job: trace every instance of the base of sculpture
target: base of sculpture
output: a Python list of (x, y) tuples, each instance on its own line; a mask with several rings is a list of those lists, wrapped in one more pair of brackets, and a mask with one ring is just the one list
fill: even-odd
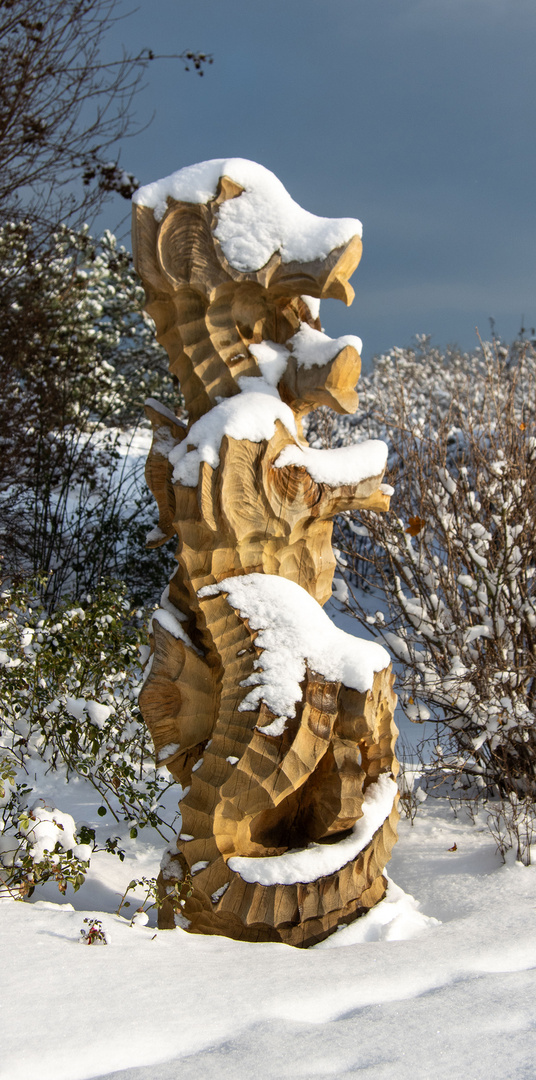
[[(226, 741), (219, 739), (217, 729), (200, 768), (193, 773), (191, 786), (182, 803), (183, 814), (197, 839), (182, 831), (166, 858), (159, 880), (159, 891), (162, 902), (158, 923), (160, 930), (181, 926), (189, 932), (224, 936), (245, 941), (277, 941), (303, 949), (320, 942), (337, 929), (354, 921), (383, 899), (388, 884), (383, 872), (397, 838), (398, 796), (393, 778), (399, 768), (393, 753), (397, 732), (393, 717), (396, 698), (392, 690), (393, 677), (389, 667), (376, 675), (372, 692), (355, 696), (353, 720), (357, 736), (373, 714), (376, 722), (360, 742), (359, 764), (367, 770), (361, 784), (364, 794), (362, 813), (351, 828), (309, 842), (308, 846), (268, 856), (224, 859), (214, 838), (206, 838), (200, 851), (199, 833), (206, 832), (195, 808), (202, 799), (207, 806), (225, 803), (225, 789), (229, 773), (237, 768), (238, 762), (218, 759), (218, 745)], [(307, 800), (308, 788), (329, 799), (330, 774), (322, 762), (303, 787), (302, 806)], [(278, 808), (279, 820), (296, 820), (300, 792), (296, 792)], [(318, 866), (329, 869), (334, 869), (312, 880), (288, 880), (293, 877), (311, 878)], [(217, 790), (211, 782), (211, 776), (226, 777)], [(264, 832), (266, 850), (277, 850)], [(362, 848), (350, 859), (347, 855), (362, 844)], [(286, 756), (283, 739), (280, 757)], [(262, 883), (280, 877), (280, 882)]]

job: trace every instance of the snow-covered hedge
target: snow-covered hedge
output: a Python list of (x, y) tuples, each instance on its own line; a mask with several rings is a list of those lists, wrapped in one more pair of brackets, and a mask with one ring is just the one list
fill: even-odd
[(350, 570), (351, 609), (377, 630), (399, 663), (398, 686), (402, 705), (411, 720), (435, 719), (449, 735), (441, 764), (460, 777), (472, 776), (481, 786), (534, 799), (536, 792), (536, 354), (531, 344), (518, 342), (510, 352), (495, 342), (468, 356), (453, 351), (443, 358), (423, 340), (418, 350), (396, 350), (380, 359), (372, 376), (364, 380), (359, 422), (338, 422), (339, 439), (381, 434), (390, 444), (390, 481), (396, 487), (389, 515), (351, 515), (342, 525), (338, 542)]
[[(132, 835), (149, 824), (167, 839), (171, 834), (170, 823), (165, 821), (159, 800), (171, 782), (167, 772), (155, 771), (149, 735), (136, 704), (143, 661), (148, 650), (140, 626), (149, 614), (131, 610), (123, 588), (100, 587), (93, 596), (86, 596), (75, 604), (64, 603), (49, 615), (39, 599), (39, 590), (26, 585), (6, 590), (0, 598), (0, 827), (0, 876), (9, 892), (30, 893), (38, 882), (54, 877), (61, 889), (67, 881), (79, 886), (94, 846), (94, 836), (87, 826), (77, 829), (74, 820), (40, 797), (39, 778), (52, 771), (62, 783), (88, 781), (100, 801), (99, 815), (116, 822), (128, 821)], [(116, 851), (117, 843), (111, 835), (106, 846)]]
[(47, 582), (47, 602), (52, 606), (66, 590), (78, 593), (94, 588), (102, 575), (127, 578), (126, 562), (137, 580), (130, 583), (143, 600), (144, 578), (151, 566), (143, 554), (145, 535), (154, 519), (150, 496), (142, 479), (148, 433), (138, 462), (126, 444), (138, 440), (144, 398), (153, 393), (171, 404), (177, 397), (167, 370), (167, 355), (156, 342), (153, 323), (142, 312), (143, 292), (129, 255), (108, 232), (96, 241), (85, 231), (60, 230), (43, 249), (27, 222), (17, 222), (0, 229), (0, 538), (5, 574), (55, 572)]

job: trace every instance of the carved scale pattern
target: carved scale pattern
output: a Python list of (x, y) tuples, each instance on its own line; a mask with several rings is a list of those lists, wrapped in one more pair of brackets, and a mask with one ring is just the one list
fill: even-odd
[[(353, 298), (348, 278), (359, 261), (361, 246), (358, 237), (320, 262), (284, 265), (276, 252), (261, 271), (244, 275), (229, 265), (213, 235), (219, 207), (226, 198), (239, 198), (242, 188), (223, 176), (215, 199), (205, 205), (169, 201), (160, 225), (147, 207), (134, 207), (135, 256), (159, 339), (169, 353), (171, 370), (178, 376), (189, 417), (188, 426), (153, 405), (146, 408), (155, 433), (145, 475), (159, 506), (160, 543), (178, 534), (177, 568), (169, 587), (169, 601), (181, 624), (176, 634), (155, 620), (152, 633), (153, 657), (139, 703), (154, 740), (157, 758), (187, 790), (181, 801), (182, 832), (166, 857), (160, 879), (162, 897), (192, 874), (193, 889), (184, 902), (183, 914), (190, 931), (254, 940), (276, 940), (303, 947), (314, 943), (374, 905), (386, 893), (383, 869), (396, 839), (396, 804), (364, 850), (331, 875), (303, 883), (266, 885), (247, 882), (228, 865), (232, 856), (273, 857), (314, 842), (335, 843), (361, 818), (364, 793), (380, 774), (396, 774), (393, 677), (389, 666), (375, 676), (371, 692), (359, 693), (307, 669), (296, 714), (279, 736), (259, 732), (275, 718), (264, 703), (253, 711), (241, 708), (249, 688), (242, 686), (263, 654), (256, 644), (257, 634), (221, 594), (199, 597), (202, 588), (236, 575), (271, 574), (296, 583), (323, 605), (330, 595), (335, 564), (331, 544), (333, 515), (347, 509), (387, 510), (390, 498), (380, 489), (382, 475), (370, 476), (356, 484), (333, 486), (315, 482), (303, 466), (275, 467), (284, 446), (304, 444), (300, 418), (319, 403), (344, 411), (354, 411), (360, 362), (357, 352), (346, 345), (328, 365), (301, 368), (291, 354), (277, 391), (296, 416), (298, 436), (277, 420), (272, 438), (256, 442), (223, 436), (217, 467), (202, 463), (196, 488), (173, 481), (168, 452), (186, 438), (194, 422), (224, 399), (240, 393), (239, 377), (260, 377), (260, 368), (248, 346), (267, 340), (284, 345), (304, 323), (319, 329), (301, 295)], [(165, 901), (160, 913), (160, 926), (175, 926), (174, 906)]]

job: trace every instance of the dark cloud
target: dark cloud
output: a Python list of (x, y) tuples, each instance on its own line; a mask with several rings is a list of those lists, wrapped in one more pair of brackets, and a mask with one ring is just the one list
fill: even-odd
[(194, 3), (161, 0), (144, 5), (117, 27), (131, 49), (148, 44), (157, 53), (199, 48), (214, 53), (215, 61), (203, 80), (184, 74), (172, 61), (150, 67), (147, 89), (139, 103), (141, 120), (157, 110), (152, 126), (124, 148), (123, 161), (144, 183), (195, 161), (218, 156), (245, 156), (261, 162), (278, 174), (296, 200), (315, 213), (359, 217), (364, 223), (364, 258), (354, 278), (357, 299), (349, 313), (327, 304), (324, 319), (328, 333), (358, 332), (364, 339), (365, 355), (407, 342), (414, 333), (430, 332), (438, 342), (457, 341), (465, 348), (475, 344), (474, 324), (487, 335), (489, 315), (496, 317), (498, 330), (509, 338), (517, 332), (523, 315), (528, 326), (536, 320), (534, 285), (535, 222), (534, 211), (536, 64), (536, 6), (532, 0), (318, 0), (198, 0)]

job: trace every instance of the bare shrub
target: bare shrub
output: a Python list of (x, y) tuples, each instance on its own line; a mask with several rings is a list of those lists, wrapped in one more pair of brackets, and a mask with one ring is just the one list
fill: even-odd
[[(79, 227), (112, 190), (129, 199), (138, 182), (118, 165), (117, 143), (136, 130), (132, 115), (135, 96), (142, 88), (143, 73), (156, 56), (148, 47), (133, 55), (124, 48), (119, 59), (106, 58), (107, 36), (122, 16), (118, 0), (4, 0), (0, 5), (0, 158), (3, 166), (0, 181), (0, 224), (23, 211), (40, 230), (41, 235), (50, 233), (63, 221)], [(192, 65), (199, 75), (213, 59), (206, 54), (189, 50), (166, 58), (180, 60), (187, 71)]]
[(514, 849), (517, 860), (528, 866), (531, 862), (531, 848), (536, 842), (536, 811), (533, 798), (529, 794), (520, 800), (514, 791), (488, 806), (487, 823), (496, 843), (499, 852), (505, 862), (507, 851)]
[[(399, 663), (398, 684), (402, 707), (411, 721), (435, 720), (444, 732), (438, 765), (462, 784), (469, 779), (488, 791), (530, 800), (536, 798), (536, 429), (536, 355), (530, 343), (518, 342), (510, 351), (495, 343), (469, 356), (452, 351), (444, 358), (423, 341), (419, 350), (397, 350), (381, 359), (372, 378), (365, 382), (359, 435), (387, 436), (390, 448), (389, 481), (396, 486), (389, 515), (351, 515), (342, 523), (337, 541), (350, 570), (351, 610), (369, 625), (374, 624)], [(363, 572), (371, 595), (362, 594)]]

